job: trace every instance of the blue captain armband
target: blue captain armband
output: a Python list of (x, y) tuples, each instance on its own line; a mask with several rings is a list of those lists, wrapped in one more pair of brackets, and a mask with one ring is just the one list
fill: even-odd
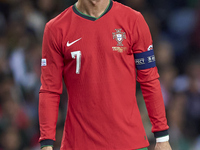
[(142, 53), (136, 53), (134, 54), (135, 62), (137, 70), (149, 69), (150, 68), (156, 67), (155, 58), (154, 52), (153, 50), (149, 50), (151, 51), (147, 51)]

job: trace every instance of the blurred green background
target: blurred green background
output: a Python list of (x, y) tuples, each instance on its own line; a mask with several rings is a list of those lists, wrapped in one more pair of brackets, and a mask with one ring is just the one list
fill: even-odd
[[(38, 113), (38, 94), (40, 86), (40, 73), (41, 47), (43, 32), (46, 23), (65, 9), (76, 2), (76, 0), (0, 0), (0, 150), (39, 150), (38, 140), (39, 136)], [(173, 150), (200, 150), (200, 0), (117, 0), (141, 12), (144, 16), (150, 28), (153, 37), (155, 54), (160, 75), (161, 86), (167, 113), (168, 122), (170, 126), (170, 140)], [(151, 127), (139, 85), (137, 85), (137, 97), (144, 125), (151, 145), (148, 150), (153, 150), (155, 140), (151, 131)], [(54, 150), (59, 150), (66, 113), (67, 105), (67, 94), (65, 88), (61, 100), (57, 130), (57, 140), (54, 145)]]

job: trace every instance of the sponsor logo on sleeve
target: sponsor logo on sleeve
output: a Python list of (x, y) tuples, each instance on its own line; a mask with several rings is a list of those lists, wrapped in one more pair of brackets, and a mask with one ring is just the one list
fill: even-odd
[(41, 66), (47, 66), (47, 62), (46, 59), (42, 59), (41, 62)]
[(147, 50), (149, 50), (147, 51), (153, 50), (153, 45), (150, 45)]

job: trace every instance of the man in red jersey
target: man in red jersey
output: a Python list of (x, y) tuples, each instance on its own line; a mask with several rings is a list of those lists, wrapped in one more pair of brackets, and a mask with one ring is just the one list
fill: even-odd
[(145, 132), (142, 122), (136, 99), (136, 79), (140, 84), (152, 126), (152, 130), (157, 141), (155, 150), (171, 150), (169, 143), (168, 127), (165, 114), (165, 110), (159, 82), (159, 77), (155, 63), (151, 35), (148, 27), (142, 15), (138, 12), (126, 6), (111, 0), (79, 0), (76, 4), (68, 8), (59, 15), (46, 24), (43, 40), (42, 60), (41, 64), (42, 68), (41, 80), (42, 84), (39, 96), (39, 105), (40, 141), (42, 150), (52, 150), (53, 143), (55, 139), (56, 124), (58, 115), (60, 96), (62, 92), (62, 80), (63, 78), (67, 89), (69, 101), (66, 120), (62, 139), (61, 150), (130, 150), (147, 149), (149, 144)]

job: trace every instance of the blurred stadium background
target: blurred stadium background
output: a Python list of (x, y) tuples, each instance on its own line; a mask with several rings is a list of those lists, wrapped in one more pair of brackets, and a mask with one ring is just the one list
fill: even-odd
[[(44, 27), (45, 23), (69, 6), (75, 3), (77, 0), (0, 0), (0, 150), (39, 150), (38, 140), (39, 136), (38, 115), (38, 94), (40, 86), (40, 72), (41, 46)], [(200, 0), (117, 0), (141, 12), (144, 16), (150, 28), (154, 42), (154, 47), (160, 76), (160, 80), (166, 108), (167, 112), (168, 122), (170, 126), (170, 140), (173, 150), (200, 150)], [(148, 150), (153, 150), (153, 145), (155, 144), (155, 140), (151, 131), (151, 126), (147, 114), (139, 86), (138, 84), (137, 92), (138, 102), (146, 131), (151, 144)], [(55, 143), (55, 150), (59, 149), (66, 112), (67, 106), (67, 93), (63, 92), (61, 99), (60, 109), (57, 130), (57, 140)]]

